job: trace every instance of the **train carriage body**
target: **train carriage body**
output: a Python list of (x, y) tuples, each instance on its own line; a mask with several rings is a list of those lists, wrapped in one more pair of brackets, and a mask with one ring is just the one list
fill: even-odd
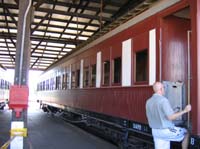
[(192, 104), (192, 113), (177, 120), (179, 124), (187, 126), (191, 129), (192, 133), (190, 144), (192, 148), (198, 148), (199, 144), (200, 128), (199, 106), (200, 101), (199, 84), (199, 80), (198, 76), (200, 70), (199, 66), (198, 57), (200, 48), (199, 44), (200, 27), (199, 23), (200, 17), (200, 2), (197, 0), (192, 1), (186, 0), (178, 0), (162, 1), (157, 2), (147, 10), (118, 27), (74, 53), (58, 62), (50, 68), (42, 75), (38, 84), (38, 96), (42, 104), (51, 106), (95, 117), (99, 119), (120, 125), (123, 127), (143, 133), (151, 133), (147, 123), (145, 112), (145, 102), (153, 94), (152, 85), (155, 81), (163, 81), (168, 90), (166, 95), (169, 99), (173, 107), (180, 110), (188, 103)]
[(5, 69), (0, 67), (0, 109), (3, 109), (6, 105), (6, 104), (8, 101), (9, 95), (9, 91), (10, 83), (5, 77), (6, 70)]

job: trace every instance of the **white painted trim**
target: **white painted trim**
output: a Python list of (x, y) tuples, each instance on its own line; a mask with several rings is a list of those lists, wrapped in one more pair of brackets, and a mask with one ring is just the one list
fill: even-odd
[[(23, 149), (23, 136), (16, 136), (12, 141), (10, 144), (10, 149)], [(24, 122), (22, 121), (12, 121), (11, 124), (11, 129), (24, 128)]]
[(97, 57), (96, 66), (96, 86), (98, 89), (101, 85), (101, 60), (102, 62), (101, 57), (101, 51), (97, 53)]
[(132, 53), (131, 55), (132, 47), (132, 39), (128, 39), (128, 40), (122, 42), (122, 86), (131, 86), (131, 59), (132, 55), (131, 57)]
[(71, 89), (71, 83), (72, 79), (71, 81), (72, 77), (72, 65), (70, 65), (69, 70), (69, 89)]
[(153, 29), (149, 31), (149, 85), (153, 85), (153, 84), (156, 80), (156, 29)]
[(80, 88), (83, 88), (83, 67), (84, 61), (83, 58), (80, 62), (80, 83), (79, 81), (80, 85)]

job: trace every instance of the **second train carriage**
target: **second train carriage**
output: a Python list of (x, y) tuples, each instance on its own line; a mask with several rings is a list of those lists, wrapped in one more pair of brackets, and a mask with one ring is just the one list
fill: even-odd
[(199, 21), (200, 5), (198, 0), (191, 1), (187, 0), (172, 0), (168, 1), (158, 1), (152, 7), (125, 23), (73, 54), (54, 65), (45, 72), (41, 77), (37, 87), (39, 100), (45, 109), (55, 111), (62, 109), (80, 117), (79, 118), (86, 121), (89, 124), (100, 128), (114, 137), (118, 138), (118, 134), (113, 131), (113, 127), (124, 129), (121, 135), (128, 140), (133, 132), (136, 136), (136, 132), (141, 134), (150, 135), (151, 133), (145, 114), (145, 102), (152, 94), (152, 84), (156, 81), (163, 81), (167, 89), (166, 95), (175, 110), (180, 110), (188, 103), (192, 103), (192, 110), (191, 114), (180, 118), (175, 122), (179, 125), (183, 125), (187, 127), (191, 130), (191, 134), (190, 144), (191, 148), (199, 148), (200, 144), (200, 128), (199, 105), (200, 101), (199, 90), (199, 66), (198, 59), (200, 47), (198, 42), (200, 33)]
[(10, 83), (5, 77), (6, 70), (4, 68), (0, 67), (0, 109), (4, 109), (4, 108), (6, 105), (8, 101), (9, 95), (9, 89), (11, 84)]

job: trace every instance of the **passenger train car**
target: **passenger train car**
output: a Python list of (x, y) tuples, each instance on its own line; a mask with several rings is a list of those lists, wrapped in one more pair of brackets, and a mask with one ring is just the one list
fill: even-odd
[(147, 142), (151, 142), (151, 130), (148, 125), (145, 113), (145, 104), (147, 99), (153, 94), (152, 85), (155, 81), (162, 81), (166, 88), (166, 95), (169, 99), (174, 110), (181, 110), (187, 104), (192, 104), (192, 112), (175, 121), (176, 124), (186, 127), (191, 131), (190, 148), (200, 148), (200, 92), (199, 88), (200, 84), (200, 63), (198, 58), (200, 49), (200, 2), (197, 0), (174, 0), (162, 1), (162, 0), (155, 3), (152, 7), (96, 40), (82, 48), (80, 50), (61, 60), (52, 66), (41, 75), (40, 80), (37, 87), (38, 91), (38, 97), (42, 105), (44, 110), (53, 112), (62, 111), (71, 118), (87, 123), (88, 125), (99, 129), (106, 134), (117, 140), (122, 142), (127, 146), (131, 145), (131, 138), (137, 136), (142, 136), (143, 140)]
[(9, 89), (11, 84), (10, 83), (5, 77), (5, 74), (6, 70), (4, 68), (0, 67), (0, 109), (4, 109), (4, 106), (5, 108), (7, 101), (8, 103), (9, 93)]

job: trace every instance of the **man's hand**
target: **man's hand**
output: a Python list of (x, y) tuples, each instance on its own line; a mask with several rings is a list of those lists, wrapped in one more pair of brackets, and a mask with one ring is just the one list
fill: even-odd
[(168, 120), (174, 120), (186, 113), (190, 111), (191, 111), (191, 106), (189, 103), (184, 109), (184, 110), (177, 112), (171, 115), (167, 116)]
[(191, 111), (191, 105), (189, 103), (184, 109), (183, 111), (186, 113), (190, 111)]

